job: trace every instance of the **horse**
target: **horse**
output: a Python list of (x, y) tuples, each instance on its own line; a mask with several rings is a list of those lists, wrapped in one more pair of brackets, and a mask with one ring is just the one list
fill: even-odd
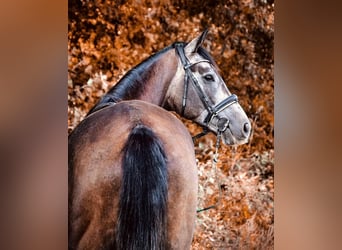
[(69, 249), (190, 249), (195, 225), (198, 183), (193, 141), (186, 127), (170, 111), (174, 112), (201, 125), (206, 130), (222, 136), (223, 143), (230, 145), (238, 145), (248, 142), (251, 126), (248, 117), (240, 105), (237, 96), (231, 93), (220, 75), (216, 63), (207, 51), (201, 46), (207, 34), (207, 30), (188, 43), (182, 42), (174, 43), (151, 56), (133, 68), (113, 87), (101, 99), (89, 112), (84, 120), (79, 123), (68, 137), (68, 176), (69, 182), (68, 205), (68, 225)]

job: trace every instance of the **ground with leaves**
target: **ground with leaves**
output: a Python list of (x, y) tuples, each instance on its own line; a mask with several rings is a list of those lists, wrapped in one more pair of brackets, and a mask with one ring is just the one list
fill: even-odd
[[(196, 142), (195, 147), (199, 173), (199, 208), (217, 204), (217, 208), (198, 213), (192, 249), (273, 249), (274, 209), (273, 211), (274, 187), (273, 177), (274, 169), (273, 134), (274, 130), (273, 108), (274, 92), (274, 63), (273, 50), (274, 28), (274, 2), (266, 0), (232, 0), (204, 1), (199, 6), (198, 1), (170, 0), (161, 1), (155, 0), (140, 1), (134, 0), (109, 1), (101, 0), (86, 1), (82, 0), (69, 0), (68, 65), (68, 127), (69, 133), (82, 120), (87, 112), (107, 90), (111, 87), (131, 68), (152, 54), (176, 41), (189, 41), (207, 27), (210, 31), (205, 46), (210, 52), (221, 70), (221, 74), (231, 92), (238, 94), (240, 103), (252, 121), (253, 130), (249, 144), (236, 147), (221, 146), (217, 169), (213, 168), (212, 163), (216, 139), (213, 135), (209, 135)], [(190, 121), (182, 119), (193, 135), (200, 131), (199, 127)]]

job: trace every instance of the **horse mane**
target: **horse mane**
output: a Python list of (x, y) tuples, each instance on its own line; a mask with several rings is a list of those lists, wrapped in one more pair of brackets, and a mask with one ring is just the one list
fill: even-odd
[[(88, 113), (88, 115), (106, 106), (110, 105), (110, 103), (115, 103), (119, 102), (123, 100), (133, 99), (137, 99), (139, 94), (144, 88), (148, 81), (147, 80), (160, 57), (162, 55), (171, 49), (174, 49), (176, 43), (182, 43), (185, 47), (187, 43), (183, 42), (177, 42), (166, 47), (147, 58), (127, 72), (101, 99)], [(205, 59), (209, 61), (217, 68), (216, 63), (207, 50), (202, 47), (199, 47), (197, 52)]]
[[(161, 50), (147, 58), (127, 72), (119, 81), (119, 82), (110, 89), (107, 94), (111, 95), (114, 102), (117, 102), (123, 100), (123, 98), (128, 99), (135, 99), (137, 89), (142, 90), (147, 82), (146, 79), (150, 76), (150, 72), (152, 71), (155, 64), (162, 55), (171, 49), (172, 49), (172, 45)], [(138, 86), (138, 88), (135, 87)]]

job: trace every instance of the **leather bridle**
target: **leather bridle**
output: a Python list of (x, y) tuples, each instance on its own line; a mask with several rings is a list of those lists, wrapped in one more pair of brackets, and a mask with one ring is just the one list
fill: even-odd
[(203, 62), (207, 62), (213, 64), (208, 60), (204, 59), (191, 63), (188, 59), (185, 54), (184, 47), (184, 43), (175, 43), (175, 48), (178, 55), (183, 66), (185, 72), (184, 83), (184, 87), (182, 103), (181, 115), (184, 116), (185, 109), (187, 100), (187, 96), (189, 81), (190, 80), (195, 88), (200, 99), (208, 112), (208, 114), (204, 120), (205, 128), (203, 132), (195, 137), (196, 139), (203, 135), (207, 134), (209, 132), (207, 129), (214, 118), (217, 117), (218, 119), (217, 128), (218, 126), (218, 132), (223, 132), (227, 129), (229, 124), (229, 120), (225, 118), (220, 118), (219, 113), (226, 109), (231, 105), (238, 102), (238, 97), (234, 94), (233, 94), (226, 98), (215, 106), (211, 105), (208, 97), (201, 87), (198, 81), (195, 76), (191, 71), (191, 67), (199, 63)]

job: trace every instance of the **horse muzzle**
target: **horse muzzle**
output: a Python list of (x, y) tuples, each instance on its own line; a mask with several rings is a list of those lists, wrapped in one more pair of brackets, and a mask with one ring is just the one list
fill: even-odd
[(227, 106), (227, 105), (218, 112), (213, 115), (209, 113), (204, 120), (204, 125), (211, 131), (217, 134), (221, 133), (220, 134), (225, 145), (239, 145), (247, 143), (251, 133), (251, 124), (247, 116), (243, 110), (238, 102), (234, 102)]

